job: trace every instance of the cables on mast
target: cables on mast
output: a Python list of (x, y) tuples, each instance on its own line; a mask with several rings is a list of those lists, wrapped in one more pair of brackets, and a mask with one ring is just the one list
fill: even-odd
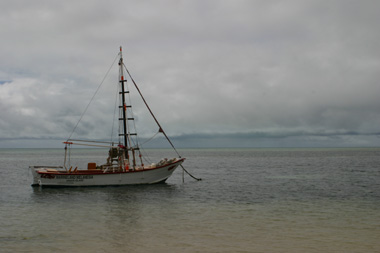
[(132, 77), (130, 73), (124, 63), (124, 67), (129, 76), (135, 87), (142, 99), (149, 111), (159, 128), (159, 132), (161, 132), (163, 133), (165, 137), (168, 141), (179, 157), (180, 159), (181, 157), (181, 156), (174, 146), (170, 139), (169, 138), (166, 134), (165, 132), (158, 121), (150, 108), (141, 92), (138, 87), (136, 83)]
[(117, 57), (118, 59), (119, 54), (118, 53), (110, 67), (106, 73), (103, 79), (97, 88), (95, 92), (90, 101), (81, 115), (79, 120), (78, 121), (67, 139), (70, 139), (78, 126), (84, 115), (87, 111), (90, 105), (94, 99), (100, 88), (104, 82), (106, 78), (111, 70), (116, 61)]

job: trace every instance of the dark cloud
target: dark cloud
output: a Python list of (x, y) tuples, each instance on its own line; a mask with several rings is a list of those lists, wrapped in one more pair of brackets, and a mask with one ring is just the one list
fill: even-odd
[[(0, 11), (0, 21), (6, 25), (1, 27), (2, 43), (0, 50), (0, 147), (15, 146), (20, 138), (32, 140), (34, 145), (40, 140), (51, 140), (67, 138), (117, 54), (119, 45), (124, 46), (125, 62), (162, 125), (181, 145), (186, 146), (186, 141), (201, 146), (269, 146), (332, 146), (379, 146), (380, 105), (378, 81), (380, 77), (380, 34), (378, 30), (380, 2), (372, 1), (328, 1), (169, 1), (152, 2), (138, 1), (110, 1), (53, 2), (42, 1), (5, 1)], [(114, 76), (118, 74), (112, 70), (75, 133), (86, 138), (109, 139), (113, 111)], [(145, 139), (157, 132), (157, 126), (148, 127), (153, 123), (138, 106), (143, 104), (135, 97), (131, 97), (136, 104), (134, 112)]]

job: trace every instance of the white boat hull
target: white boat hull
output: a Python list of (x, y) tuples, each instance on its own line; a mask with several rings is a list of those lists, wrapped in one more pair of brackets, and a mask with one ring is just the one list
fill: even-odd
[(32, 166), (28, 167), (32, 170), (33, 182), (32, 186), (48, 186), (52, 187), (63, 186), (65, 187), (70, 186), (111, 186), (124, 185), (147, 184), (152, 184), (164, 182), (170, 177), (177, 167), (183, 163), (184, 157), (172, 163), (154, 168), (147, 168), (131, 171), (116, 172), (94, 171), (89, 171), (83, 170), (76, 172), (68, 172), (62, 169), (57, 169), (57, 167), (45, 166)]

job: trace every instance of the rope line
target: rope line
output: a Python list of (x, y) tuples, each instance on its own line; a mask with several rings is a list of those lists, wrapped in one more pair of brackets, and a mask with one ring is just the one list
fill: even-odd
[[(180, 158), (181, 158), (181, 156), (165, 132), (156, 118), (146, 101), (137, 85), (132, 77), (130, 73), (126, 67), (124, 63), (123, 65), (124, 67), (134, 85), (136, 89), (140, 95), (142, 99), (149, 111), (159, 128), (158, 134), (160, 132), (162, 132), (167, 140)], [(196, 178), (185, 169), (182, 164), (180, 165), (184, 172), (185, 172), (194, 179), (198, 181), (199, 181), (203, 180), (200, 178)]]
[(158, 133), (159, 135), (159, 131), (157, 132), (151, 137), (145, 141), (141, 144), (139, 145), (142, 146), (150, 141), (157, 136)]
[(97, 88), (95, 92), (90, 101), (86, 107), (77, 123), (72, 131), (69, 136), (68, 139), (70, 139), (83, 117), (98, 92), (100, 88), (104, 82), (110, 71), (119, 55), (118, 53), (114, 60), (103, 79)]
[(115, 121), (117, 108), (118, 104), (117, 106), (117, 99), (119, 91), (118, 87), (116, 90), (115, 101), (114, 107), (113, 120), (112, 124), (111, 137), (111, 142), (113, 142), (113, 134), (115, 125)]
[(168, 141), (179, 157), (180, 159), (181, 157), (181, 156), (174, 146), (173, 144), (161, 126), (150, 108), (142, 94), (137, 85), (132, 77), (130, 73), (126, 67), (124, 63), (123, 65), (124, 67), (134, 85), (136, 89), (140, 95), (143, 101), (147, 107), (149, 111), (159, 128), (159, 131), (163, 133), (165, 137)]
[(180, 166), (182, 167), (183, 171), (184, 171), (190, 176), (194, 179), (198, 181), (199, 181), (203, 180), (201, 178), (197, 178), (195, 177), (191, 174), (184, 168), (182, 164)]

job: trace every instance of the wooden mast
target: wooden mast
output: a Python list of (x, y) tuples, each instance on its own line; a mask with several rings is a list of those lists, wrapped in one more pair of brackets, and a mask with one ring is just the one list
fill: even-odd
[(126, 151), (126, 157), (128, 160), (128, 142), (127, 138), (128, 132), (127, 134), (126, 110), (125, 93), (126, 93), (124, 83), (128, 81), (126, 80), (124, 80), (123, 69), (123, 62), (122, 51), (122, 47), (120, 47), (120, 59), (119, 63), (120, 69), (120, 78), (121, 92), (120, 92), (122, 99), (121, 109), (122, 111), (123, 134), (121, 134), (124, 138), (123, 137), (124, 143), (124, 147)]

